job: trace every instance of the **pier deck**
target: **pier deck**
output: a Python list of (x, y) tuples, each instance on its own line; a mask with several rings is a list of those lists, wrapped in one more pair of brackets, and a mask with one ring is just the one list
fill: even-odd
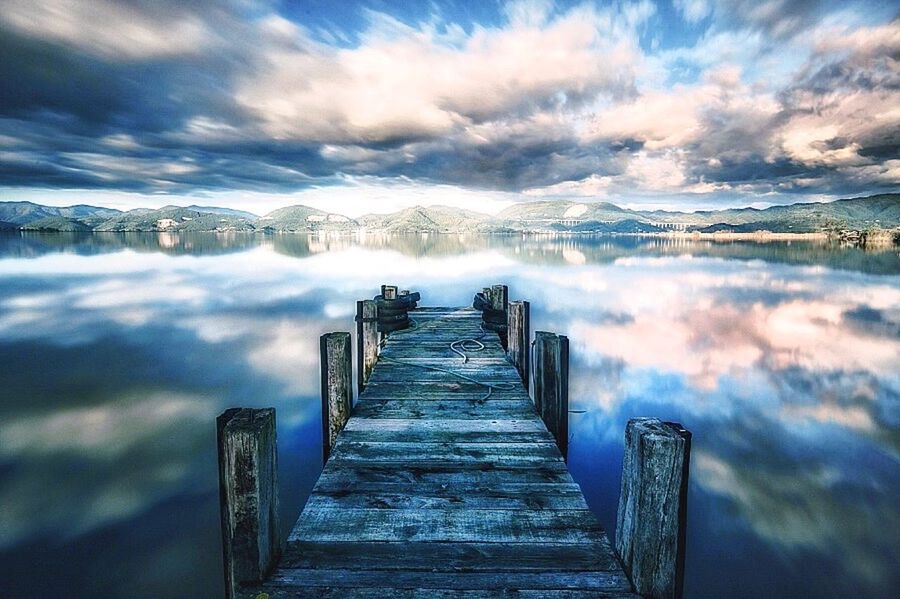
[[(579, 486), (573, 481), (555, 441), (536, 412), (515, 368), (507, 360), (496, 333), (482, 333), (480, 312), (463, 308), (422, 308), (409, 313), (418, 325), (412, 330), (391, 334), (381, 351), (376, 366), (291, 533), (277, 569), (264, 584), (247, 591), (250, 598), (266, 592), (270, 597), (636, 597), (603, 529), (588, 508)], [(467, 361), (450, 349), (452, 341), (477, 338), (485, 349), (467, 352)], [(464, 380), (449, 370), (480, 382)]]

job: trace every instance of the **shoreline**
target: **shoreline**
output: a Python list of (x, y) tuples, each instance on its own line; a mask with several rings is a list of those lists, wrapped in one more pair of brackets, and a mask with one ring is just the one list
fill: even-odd
[(800, 233), (786, 232), (757, 231), (751, 232), (732, 232), (723, 231), (714, 233), (694, 232), (667, 232), (638, 234), (652, 237), (720, 241), (795, 241), (799, 240), (812, 241), (826, 241), (830, 239), (829, 233), (823, 232)]
[(382, 230), (316, 230), (298, 231), (246, 230), (237, 229), (227, 230), (170, 230), (68, 231), (49, 229), (26, 229), (0, 230), (0, 234), (51, 235), (56, 234), (105, 235), (138, 234), (174, 235), (189, 234), (240, 235), (333, 237), (386, 236), (470, 236), (523, 236), (546, 237), (606, 237), (647, 238), (677, 240), (723, 242), (747, 241), (760, 243), (801, 241), (826, 243), (831, 242), (849, 245), (864, 245), (888, 248), (894, 246), (893, 235), (897, 234), (894, 229), (884, 229), (873, 232), (862, 243), (856, 239), (844, 239), (841, 235), (822, 231), (802, 233), (761, 231), (747, 232), (720, 231), (714, 232), (671, 231), (626, 233), (622, 232), (560, 231), (498, 231), (494, 232), (464, 231), (405, 231), (401, 232)]

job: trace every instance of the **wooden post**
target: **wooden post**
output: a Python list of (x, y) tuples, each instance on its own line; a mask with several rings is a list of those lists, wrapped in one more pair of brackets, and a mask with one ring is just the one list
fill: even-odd
[(568, 337), (538, 330), (535, 335), (534, 353), (535, 357), (534, 386), (534, 402), (537, 410), (548, 429), (553, 435), (564, 458), (567, 458), (568, 424), (568, 376), (569, 346)]
[(356, 317), (357, 329), (357, 355), (358, 389), (359, 394), (363, 391), (377, 360), (379, 348), (379, 338), (377, 330), (377, 303), (373, 300), (362, 300), (357, 302), (357, 313)]
[(492, 286), (490, 296), (487, 297), (491, 302), (492, 309), (507, 312), (508, 296), (508, 287), (505, 285), (498, 284)]
[(637, 418), (629, 421), (626, 427), (622, 482), (617, 517), (616, 548), (637, 592), (653, 599), (677, 599), (682, 596), (685, 546), (687, 494), (691, 439), (691, 433), (677, 423), (663, 422), (655, 418)]
[(350, 333), (344, 332), (333, 332), (320, 336), (320, 364), (323, 432), (323, 461), (327, 461), (337, 436), (349, 418), (352, 406), (351, 345)]
[[(507, 325), (508, 313), (508, 287), (505, 285), (497, 284), (490, 287), (490, 295), (486, 296), (491, 303), (491, 309), (498, 311), (502, 311), (504, 314), (503, 323), (504, 327)], [(508, 328), (501, 328), (497, 331), (501, 345), (504, 350), (508, 350)]]
[(392, 300), (397, 299), (398, 295), (398, 286), (382, 285), (382, 293), (383, 299), (388, 300)]
[(276, 563), (280, 550), (280, 538), (278, 528), (278, 504), (276, 422), (274, 409), (251, 409), (233, 408), (227, 410), (216, 419), (217, 434), (221, 523), (226, 591), (228, 599), (236, 597), (242, 584), (261, 582)]
[(514, 301), (509, 303), (508, 318), (508, 343), (507, 356), (514, 365), (519, 373), (525, 389), (529, 389), (530, 369), (530, 303), (526, 301)]

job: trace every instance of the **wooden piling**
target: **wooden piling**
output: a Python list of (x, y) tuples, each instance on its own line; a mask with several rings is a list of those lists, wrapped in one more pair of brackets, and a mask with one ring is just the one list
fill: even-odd
[(242, 585), (257, 583), (262, 580), (276, 564), (280, 551), (280, 536), (278, 530), (278, 503), (276, 425), (274, 409), (251, 409), (231, 408), (217, 418), (217, 434), (221, 523), (226, 591), (226, 596), (230, 599), (237, 596)]
[(617, 517), (616, 548), (637, 592), (653, 599), (679, 599), (682, 595), (685, 545), (687, 492), (691, 439), (691, 433), (677, 423), (663, 422), (655, 418), (637, 418), (629, 421), (626, 430), (622, 482)]
[(379, 340), (377, 329), (377, 303), (373, 300), (362, 300), (357, 302), (356, 322), (357, 326), (357, 358), (358, 390), (359, 394), (363, 391), (378, 358)]
[(534, 350), (535, 361), (534, 370), (534, 402), (537, 410), (548, 429), (553, 435), (564, 458), (567, 458), (568, 426), (568, 378), (569, 346), (568, 337), (538, 330), (535, 335)]
[(352, 406), (351, 343), (350, 334), (346, 332), (333, 332), (320, 336), (320, 364), (323, 434), (323, 459), (326, 463), (338, 434), (343, 428), (349, 418)]
[(389, 285), (383, 285), (381, 287), (383, 299), (388, 300), (394, 300), (398, 298), (398, 287)]
[(508, 318), (508, 332), (507, 355), (510, 360), (515, 366), (520, 375), (523, 384), (526, 390), (529, 388), (530, 370), (530, 303), (526, 301), (514, 301), (509, 303)]
[(498, 284), (492, 286), (490, 289), (490, 295), (488, 298), (491, 302), (492, 309), (507, 312), (508, 296), (508, 288), (506, 285)]

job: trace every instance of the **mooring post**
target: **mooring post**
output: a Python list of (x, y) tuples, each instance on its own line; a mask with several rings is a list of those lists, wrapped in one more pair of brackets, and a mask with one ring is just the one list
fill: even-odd
[(373, 300), (362, 300), (357, 302), (356, 324), (357, 330), (357, 352), (358, 392), (361, 393), (364, 389), (378, 358), (379, 340), (377, 329), (377, 303)]
[(682, 596), (685, 546), (687, 493), (689, 470), (691, 435), (681, 424), (661, 421), (655, 418), (637, 418), (629, 421), (626, 428), (622, 481), (617, 517), (616, 548), (637, 592), (653, 599), (678, 599)]
[(501, 345), (504, 350), (508, 350), (508, 329), (507, 325), (508, 315), (508, 289), (507, 285), (497, 284), (490, 287), (490, 294), (486, 296), (491, 303), (491, 309), (502, 312), (502, 326), (496, 331), (500, 339)]
[(509, 303), (508, 316), (508, 342), (507, 355), (509, 360), (515, 365), (526, 391), (529, 387), (530, 371), (530, 303), (526, 301), (514, 301)]
[(333, 332), (320, 336), (320, 364), (323, 432), (323, 461), (327, 461), (337, 436), (349, 418), (352, 406), (351, 345), (350, 332)]
[(227, 410), (216, 419), (219, 471), (220, 508), (226, 595), (230, 599), (237, 596), (241, 585), (261, 582), (274, 566), (280, 552), (280, 538), (278, 530), (278, 504), (276, 422), (274, 408), (252, 409), (233, 408)]
[(548, 429), (553, 435), (564, 458), (567, 458), (568, 426), (568, 390), (569, 348), (568, 337), (544, 331), (537, 331), (535, 335), (534, 350), (535, 361), (534, 380), (534, 402), (537, 410)]
[(492, 309), (505, 312), (507, 310), (508, 298), (508, 288), (506, 285), (498, 284), (492, 286), (490, 295), (488, 298), (491, 302)]

